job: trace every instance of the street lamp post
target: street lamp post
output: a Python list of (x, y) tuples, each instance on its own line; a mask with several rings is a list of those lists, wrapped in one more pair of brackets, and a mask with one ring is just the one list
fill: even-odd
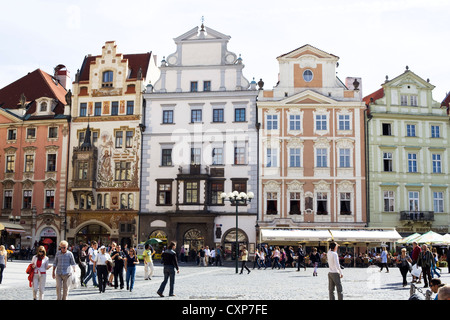
[(238, 273), (238, 262), (239, 252), (238, 231), (238, 206), (239, 204), (243, 204), (245, 205), (252, 200), (254, 196), (253, 192), (250, 192), (247, 194), (243, 192), (239, 193), (238, 191), (234, 191), (227, 194), (225, 192), (221, 194), (221, 198), (225, 201), (230, 201), (232, 205), (233, 204), (235, 205), (236, 209), (236, 248), (235, 257), (236, 269), (236, 273)]

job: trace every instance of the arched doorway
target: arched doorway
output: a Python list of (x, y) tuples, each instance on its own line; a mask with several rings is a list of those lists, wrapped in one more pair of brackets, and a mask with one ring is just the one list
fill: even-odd
[(95, 240), (99, 245), (104, 245), (106, 246), (110, 244), (110, 234), (108, 230), (104, 227), (100, 225), (96, 224), (91, 224), (86, 226), (85, 226), (78, 231), (75, 237), (75, 243), (79, 243), (80, 241), (84, 243), (89, 243)]
[(190, 229), (186, 231), (183, 237), (183, 245), (185, 249), (185, 252), (187, 252), (191, 258), (195, 258), (194, 254), (200, 250), (202, 246), (205, 246), (205, 239), (201, 231), (197, 229), (193, 228), (195, 229)]
[[(225, 234), (223, 242), (224, 252), (225, 256), (225, 260), (235, 260), (236, 250), (236, 231), (235, 229), (231, 229)], [(243, 246), (245, 246), (248, 250), (248, 238), (245, 232), (239, 229), (238, 231), (238, 235), (239, 253)]]
[(161, 255), (165, 247), (167, 247), (168, 242), (167, 238), (167, 234), (164, 231), (160, 230), (156, 230), (152, 232), (151, 232), (148, 238), (148, 239), (152, 239), (155, 238), (160, 240), (163, 242), (152, 244), (153, 249), (155, 250), (155, 254), (152, 259), (161, 259)]

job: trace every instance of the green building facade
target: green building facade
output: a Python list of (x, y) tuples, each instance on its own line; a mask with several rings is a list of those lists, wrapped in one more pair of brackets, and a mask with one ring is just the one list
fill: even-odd
[(366, 128), (367, 132), (368, 202), (370, 212), (368, 224), (371, 227), (394, 227), (401, 235), (407, 235), (415, 232), (422, 233), (432, 230), (441, 234), (449, 231), (450, 204), (449, 189), (450, 178), (449, 153), (449, 141), (450, 131), (448, 114), (432, 96), (434, 86), (411, 71), (407, 67), (405, 72), (391, 80), (386, 79), (379, 90), (364, 98), (367, 108)]

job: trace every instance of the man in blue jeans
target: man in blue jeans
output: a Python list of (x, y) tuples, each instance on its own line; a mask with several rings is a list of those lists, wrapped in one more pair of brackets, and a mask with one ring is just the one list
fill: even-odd
[(98, 253), (97, 248), (98, 248), (98, 244), (96, 241), (92, 241), (92, 246), (93, 247), (89, 248), (88, 255), (88, 262), (89, 260), (88, 266), (88, 270), (85, 278), (83, 282), (85, 287), (87, 286), (87, 282), (92, 278), (94, 287), (98, 287), (97, 280), (97, 275), (94, 271), (93, 269), (94, 261)]
[(175, 268), (179, 274), (179, 269), (177, 259), (177, 255), (175, 251), (176, 246), (176, 242), (171, 242), (168, 248), (162, 255), (161, 260), (164, 265), (164, 280), (161, 285), (157, 293), (160, 297), (164, 297), (163, 293), (168, 280), (170, 277), (170, 285), (169, 296), (175, 296), (174, 292), (175, 272)]

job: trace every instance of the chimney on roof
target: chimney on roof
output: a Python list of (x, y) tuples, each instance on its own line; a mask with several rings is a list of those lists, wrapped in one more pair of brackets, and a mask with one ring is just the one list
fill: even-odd
[(67, 86), (71, 84), (70, 78), (70, 74), (66, 67), (64, 65), (60, 64), (54, 68), (54, 78), (58, 80), (58, 81), (66, 90), (71, 89)]

